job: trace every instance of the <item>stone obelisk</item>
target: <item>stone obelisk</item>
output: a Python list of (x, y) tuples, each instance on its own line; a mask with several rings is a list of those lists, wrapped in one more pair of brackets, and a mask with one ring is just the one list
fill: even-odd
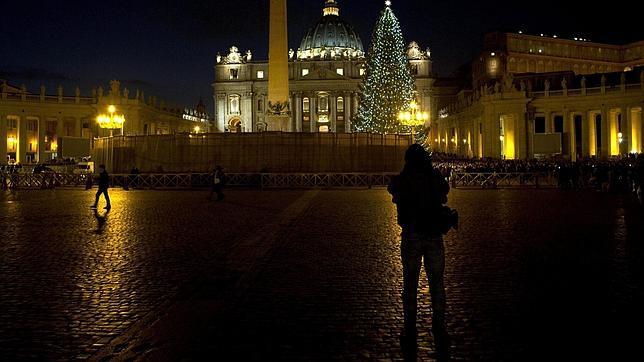
[(269, 104), (267, 117), (268, 131), (289, 131), (290, 118), (289, 113), (289, 80), (288, 57), (287, 14), (287, 0), (270, 0), (270, 18), (269, 41), (269, 63), (268, 100)]

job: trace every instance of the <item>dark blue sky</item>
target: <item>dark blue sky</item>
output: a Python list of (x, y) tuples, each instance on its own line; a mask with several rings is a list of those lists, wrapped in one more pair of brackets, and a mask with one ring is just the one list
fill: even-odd
[[(24, 83), (34, 92), (42, 82), (52, 94), (57, 84), (63, 84), (71, 95), (76, 84), (80, 85), (83, 94), (89, 94), (90, 87), (101, 84), (105, 87), (110, 79), (119, 79), (132, 90), (139, 88), (172, 102), (184, 105), (194, 105), (200, 97), (211, 107), (213, 68), (215, 55), (220, 52), (224, 55), (230, 45), (236, 45), (242, 50), (251, 49), (256, 59), (266, 59), (268, 34), (268, 0), (139, 1), (16, 1), (0, 0), (0, 76), (15, 84)], [(624, 2), (609, 9), (610, 2), (595, 5), (588, 1), (556, 1), (524, 2), (503, 0), (491, 1), (392, 0), (394, 12), (399, 16), (406, 41), (415, 40), (423, 47), (432, 48), (435, 71), (446, 77), (480, 50), (484, 32), (497, 29), (512, 31), (522, 29), (527, 33), (556, 34), (561, 37), (583, 36), (597, 41), (623, 43), (644, 39), (639, 12)], [(371, 31), (384, 5), (384, 0), (340, 0), (341, 15), (360, 32), (365, 48), (369, 46)], [(324, 0), (289, 0), (289, 43), (295, 50), (306, 31), (319, 19)]]

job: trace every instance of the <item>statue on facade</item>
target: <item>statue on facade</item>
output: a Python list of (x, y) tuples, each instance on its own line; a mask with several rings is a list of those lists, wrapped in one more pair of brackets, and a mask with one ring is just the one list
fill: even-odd
[(271, 101), (268, 101), (267, 113), (271, 115), (288, 115), (290, 112), (290, 101), (272, 103)]
[(246, 62), (250, 62), (252, 59), (252, 54), (251, 50), (247, 50), (246, 52), (245, 59)]
[(564, 91), (567, 90), (567, 80), (564, 78), (561, 82), (561, 86)]
[(44, 85), (41, 85), (40, 88), (40, 94), (41, 96), (45, 96), (46, 92), (46, 89)]
[(289, 59), (293, 59), (293, 58), (295, 54), (294, 50), (292, 48), (290, 49), (289, 50)]
[(625, 85), (626, 83), (626, 77), (624, 72), (622, 72), (620, 78), (620, 83), (621, 85)]
[(124, 88), (123, 94), (124, 98), (128, 99), (129, 95), (129, 91), (128, 88)]
[(494, 92), (495, 94), (499, 93), (500, 89), (500, 85), (498, 81), (495, 81), (494, 88)]
[(544, 83), (544, 87), (545, 91), (549, 91), (550, 89), (550, 82), (547, 78)]
[(585, 76), (582, 76), (581, 82), (581, 86), (583, 90), (584, 89), (586, 88), (586, 80)]
[(98, 89), (98, 97), (101, 98), (102, 98), (104, 94), (104, 90), (102, 86), (99, 86)]
[(604, 74), (602, 74), (601, 81), (601, 87), (605, 87), (606, 83), (606, 78)]
[(117, 80), (113, 80), (111, 81), (110, 82), (110, 88), (109, 95), (115, 96), (119, 96), (120, 92), (120, 82)]
[(63, 89), (62, 85), (59, 85), (57, 88), (57, 93), (59, 97), (62, 97), (63, 95)]
[(221, 63), (222, 59), (222, 57), (219, 52), (218, 54), (217, 52), (216, 59), (217, 64)]
[(75, 97), (79, 98), (80, 96), (80, 92), (81, 94), (80, 89), (78, 85), (75, 89)]
[(521, 92), (525, 92), (526, 90), (526, 85), (524, 80), (521, 80), (520, 83), (520, 90)]
[(507, 92), (511, 92), (515, 90), (514, 87), (514, 81), (513, 76), (511, 73), (507, 73), (504, 78), (503, 91)]

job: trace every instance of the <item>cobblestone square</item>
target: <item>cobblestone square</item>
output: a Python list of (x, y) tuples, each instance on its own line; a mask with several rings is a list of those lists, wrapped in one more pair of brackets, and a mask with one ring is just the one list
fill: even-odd
[[(208, 202), (204, 191), (167, 191), (111, 190), (112, 211), (90, 211), (94, 192), (61, 190), (0, 192), (0, 359), (5, 360), (294, 360), (402, 360), (399, 337), (402, 328), (400, 238), (393, 205), (385, 189), (282, 191), (230, 190), (224, 202)], [(625, 198), (605, 193), (550, 190), (451, 190), (449, 204), (460, 212), (460, 227), (446, 236), (448, 319), (454, 360), (514, 361), (519, 360), (625, 360), (639, 352), (642, 319), (642, 213)], [(419, 358), (432, 361), (434, 346), (429, 332), (431, 309), (426, 281), (420, 285)]]

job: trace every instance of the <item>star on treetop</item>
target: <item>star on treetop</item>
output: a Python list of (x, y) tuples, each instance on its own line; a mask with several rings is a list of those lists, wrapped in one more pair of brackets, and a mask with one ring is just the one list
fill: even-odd
[(386, 0), (385, 3), (386, 6), (389, 7), (391, 6), (391, 1), (390, 0)]

